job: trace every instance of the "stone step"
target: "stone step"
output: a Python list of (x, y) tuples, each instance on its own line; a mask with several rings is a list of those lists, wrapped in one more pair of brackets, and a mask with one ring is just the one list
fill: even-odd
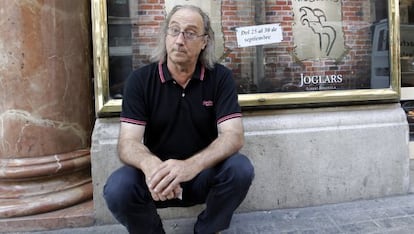
[(44, 231), (67, 228), (73, 228), (86, 227), (94, 225), (95, 221), (93, 207), (93, 201), (91, 200), (68, 208), (46, 213), (35, 215), (20, 217), (12, 218), (0, 219), (0, 233), (20, 232), (35, 231)]

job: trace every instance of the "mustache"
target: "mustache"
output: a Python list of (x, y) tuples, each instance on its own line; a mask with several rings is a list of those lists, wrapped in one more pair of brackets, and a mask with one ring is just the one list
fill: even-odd
[(176, 48), (173, 48), (173, 52), (179, 52), (186, 53), (187, 52), (184, 48), (180, 47)]

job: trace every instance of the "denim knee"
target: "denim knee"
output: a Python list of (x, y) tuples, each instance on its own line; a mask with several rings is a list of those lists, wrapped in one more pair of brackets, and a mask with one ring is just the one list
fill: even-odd
[(130, 202), (136, 203), (139, 198), (145, 196), (145, 191), (139, 191), (140, 175), (138, 170), (132, 167), (128, 166), (124, 166), (115, 171), (111, 175), (108, 179), (104, 188), (103, 195), (106, 201), (108, 208), (113, 212), (121, 212), (129, 208)]
[(231, 172), (232, 177), (234, 182), (242, 188), (247, 189), (249, 188), (254, 178), (254, 168), (250, 160), (244, 155), (240, 154), (236, 154), (230, 159), (229, 168), (228, 168)]

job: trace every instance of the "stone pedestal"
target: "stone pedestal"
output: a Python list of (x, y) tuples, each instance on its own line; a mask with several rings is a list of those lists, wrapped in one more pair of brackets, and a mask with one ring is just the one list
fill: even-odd
[[(250, 157), (255, 167), (255, 179), (246, 198), (237, 211), (244, 212), (295, 207), (303, 207), (406, 194), (409, 190), (408, 126), (405, 114), (399, 104), (388, 104), (386, 105), (374, 105), (265, 111), (244, 112), (245, 146), (241, 151)], [(116, 222), (106, 207), (102, 194), (102, 188), (109, 174), (120, 166), (116, 149), (119, 126), (119, 118), (97, 120), (92, 137), (92, 170), (94, 190), (94, 205), (97, 224)], [(202, 206), (188, 208), (176, 208), (160, 209), (160, 215), (164, 218), (196, 217)]]
[[(2, 23), (0, 29), (0, 218), (9, 218), (40, 214), (73, 206), (92, 199), (92, 188), (90, 172), (90, 139), (93, 111), (92, 103), (90, 29), (90, 2), (81, 0), (64, 1), (52, 0), (50, 1), (0, 1), (0, 8)], [(3, 219), (0, 225), (4, 224)], [(0, 228), (4, 232), (4, 227)]]
[(399, 104), (389, 104), (323, 108), (283, 110), (271, 112), (255, 112), (248, 115), (244, 122), (246, 134), (246, 142), (243, 151), (252, 158), (256, 171), (256, 176), (252, 187), (240, 210), (265, 210), (273, 208), (283, 208), (313, 206), (407, 194), (409, 190), (409, 169), (408, 126), (404, 112)]

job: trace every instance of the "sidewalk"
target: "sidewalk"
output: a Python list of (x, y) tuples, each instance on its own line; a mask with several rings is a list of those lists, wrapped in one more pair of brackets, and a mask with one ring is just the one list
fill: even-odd
[[(414, 194), (410, 194), (403, 196), (398, 196), (371, 200), (367, 200), (321, 206), (290, 209), (286, 209), (236, 214), (233, 218), (230, 228), (222, 233), (227, 234), (275, 234), (279, 233), (300, 234), (320, 234), (355, 233), (368, 234), (372, 233), (389, 234), (410, 234), (414, 233)], [(74, 233), (79, 234), (127, 234), (127, 231), (120, 225), (109, 225), (107, 226), (97, 226), (82, 228), (56, 230), (52, 231), (32, 232), (30, 234), (70, 234)], [(179, 220), (168, 220), (163, 224), (167, 234), (191, 234), (193, 224), (196, 219), (183, 219)]]

